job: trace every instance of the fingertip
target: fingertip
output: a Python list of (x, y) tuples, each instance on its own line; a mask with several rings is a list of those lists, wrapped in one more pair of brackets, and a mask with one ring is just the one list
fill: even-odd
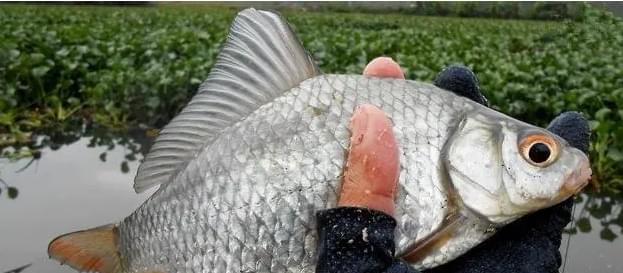
[(587, 119), (581, 113), (572, 111), (570, 112), (565, 112), (559, 115), (551, 121), (547, 128), (549, 131), (558, 135), (564, 139), (572, 146), (582, 151), (586, 154), (588, 154), (589, 150), (591, 129)]
[(363, 75), (373, 77), (388, 78), (405, 79), (404, 74), (399, 64), (389, 57), (377, 57), (368, 63), (368, 65), (364, 68)]
[(339, 205), (364, 207), (382, 211), (393, 216), (394, 206), (394, 198), (399, 172), (399, 165), (398, 146), (393, 132), (392, 123), (382, 110), (372, 105), (362, 105), (356, 109), (351, 122), (351, 146), (349, 152)]
[(483, 105), (488, 106), (488, 102), (480, 90), (478, 78), (470, 68), (460, 65), (451, 65), (442, 70), (435, 78), (433, 82), (435, 86), (442, 88), (469, 99)]
[(392, 122), (382, 110), (375, 106), (367, 104), (357, 107), (351, 121), (351, 130), (352, 134), (351, 145), (352, 143), (351, 150), (364, 150), (371, 153), (391, 151), (395, 150), (397, 146), (395, 138), (393, 133)]

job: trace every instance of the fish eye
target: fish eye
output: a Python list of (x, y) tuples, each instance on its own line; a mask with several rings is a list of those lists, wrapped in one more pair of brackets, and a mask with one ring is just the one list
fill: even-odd
[(519, 146), (520, 153), (527, 162), (535, 166), (540, 167), (546, 167), (552, 164), (556, 160), (558, 153), (558, 145), (555, 139), (549, 136), (545, 135), (537, 134), (539, 135), (530, 135), (524, 138), (521, 142)]
[(530, 147), (528, 155), (529, 155), (530, 160), (531, 160), (536, 163), (541, 163), (547, 161), (551, 154), (551, 152), (549, 148), (550, 147), (543, 143), (536, 143)]

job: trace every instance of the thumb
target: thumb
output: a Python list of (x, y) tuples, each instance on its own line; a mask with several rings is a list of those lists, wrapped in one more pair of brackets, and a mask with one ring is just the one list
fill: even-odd
[(399, 172), (399, 159), (397, 142), (394, 135), (391, 122), (382, 110), (372, 105), (361, 105), (356, 110), (350, 123), (352, 135), (350, 148), (347, 160), (338, 206), (347, 206), (362, 207), (381, 211), (393, 216), (395, 209), (394, 198)]

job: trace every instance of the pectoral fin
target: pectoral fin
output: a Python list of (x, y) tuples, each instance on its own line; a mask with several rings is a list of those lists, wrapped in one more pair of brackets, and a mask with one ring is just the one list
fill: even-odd
[(450, 239), (454, 237), (455, 233), (461, 225), (466, 221), (466, 217), (459, 213), (451, 215), (444, 220), (438, 230), (423, 238), (417, 242), (407, 251), (401, 256), (406, 262), (415, 263), (422, 261), (426, 257), (446, 244)]
[(84, 272), (114, 273), (118, 273), (122, 272), (122, 267), (117, 245), (118, 239), (118, 232), (116, 226), (112, 225), (108, 225), (92, 229), (62, 235), (54, 239), (48, 246), (48, 253), (50, 257), (79, 271)]

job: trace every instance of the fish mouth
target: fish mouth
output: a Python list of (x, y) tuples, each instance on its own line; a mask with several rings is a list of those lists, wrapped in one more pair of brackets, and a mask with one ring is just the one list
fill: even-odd
[(568, 175), (561, 189), (561, 193), (564, 195), (574, 195), (581, 191), (584, 187), (588, 185), (592, 175), (592, 169), (590, 168), (590, 164), (588, 158), (584, 157), (580, 163), (580, 167), (576, 169)]

